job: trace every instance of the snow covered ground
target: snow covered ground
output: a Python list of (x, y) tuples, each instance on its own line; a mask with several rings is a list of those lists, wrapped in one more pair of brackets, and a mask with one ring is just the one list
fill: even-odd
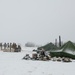
[(0, 75), (75, 75), (75, 61), (69, 63), (59, 62), (47, 61), (43, 61), (29, 60), (25, 60), (21, 59), (25, 56), (25, 54), (29, 53), (28, 54), (32, 55), (32, 50), (37, 48), (29, 48), (25, 47), (27, 48), (22, 48), (22, 52), (17, 53), (11, 52), (4, 52), (0, 51)]

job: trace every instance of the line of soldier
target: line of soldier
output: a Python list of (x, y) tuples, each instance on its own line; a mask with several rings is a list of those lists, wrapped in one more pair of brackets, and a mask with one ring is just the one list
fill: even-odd
[(17, 43), (3, 43), (5, 44), (1, 43), (0, 42), (0, 46), (1, 50), (4, 49), (10, 48), (11, 51), (11, 48), (17, 49), (15, 48), (21, 49), (21, 46), (16, 44)]

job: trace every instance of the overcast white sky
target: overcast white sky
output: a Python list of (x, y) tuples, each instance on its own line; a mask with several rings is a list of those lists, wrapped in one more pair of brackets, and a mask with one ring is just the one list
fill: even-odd
[(29, 42), (33, 42), (37, 44), (44, 44), (50, 42), (54, 42), (56, 37), (58, 40), (58, 36), (61, 35), (62, 39), (62, 41), (66, 41), (70, 40), (75, 42), (75, 0), (0, 0), (0, 42), (15, 42), (25, 44), (23, 43)]

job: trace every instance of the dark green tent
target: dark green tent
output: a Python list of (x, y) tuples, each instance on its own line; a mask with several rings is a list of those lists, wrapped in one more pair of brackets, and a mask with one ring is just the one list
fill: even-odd
[(53, 50), (57, 50), (59, 48), (52, 43), (49, 43), (45, 45), (38, 48), (38, 49), (42, 49), (42, 48), (46, 50), (46, 51)]
[(58, 56), (63, 57), (69, 57), (75, 59), (75, 47), (74, 43), (73, 43), (70, 41), (69, 41), (63, 45), (60, 50), (55, 50), (57, 51), (53, 50), (55, 51), (51, 50), (50, 52), (51, 56), (53, 56), (60, 57)]

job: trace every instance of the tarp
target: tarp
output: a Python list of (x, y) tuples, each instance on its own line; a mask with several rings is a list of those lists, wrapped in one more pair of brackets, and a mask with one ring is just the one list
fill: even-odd
[(38, 48), (38, 49), (42, 49), (42, 48), (46, 50), (47, 51), (53, 50), (57, 50), (59, 48), (57, 46), (52, 43), (49, 43), (45, 45)]
[(51, 56), (55, 56), (60, 57), (58, 56), (63, 57), (69, 57), (75, 59), (75, 47), (74, 43), (73, 43), (70, 41), (69, 41), (63, 45), (60, 50), (51, 50), (50, 52)]

